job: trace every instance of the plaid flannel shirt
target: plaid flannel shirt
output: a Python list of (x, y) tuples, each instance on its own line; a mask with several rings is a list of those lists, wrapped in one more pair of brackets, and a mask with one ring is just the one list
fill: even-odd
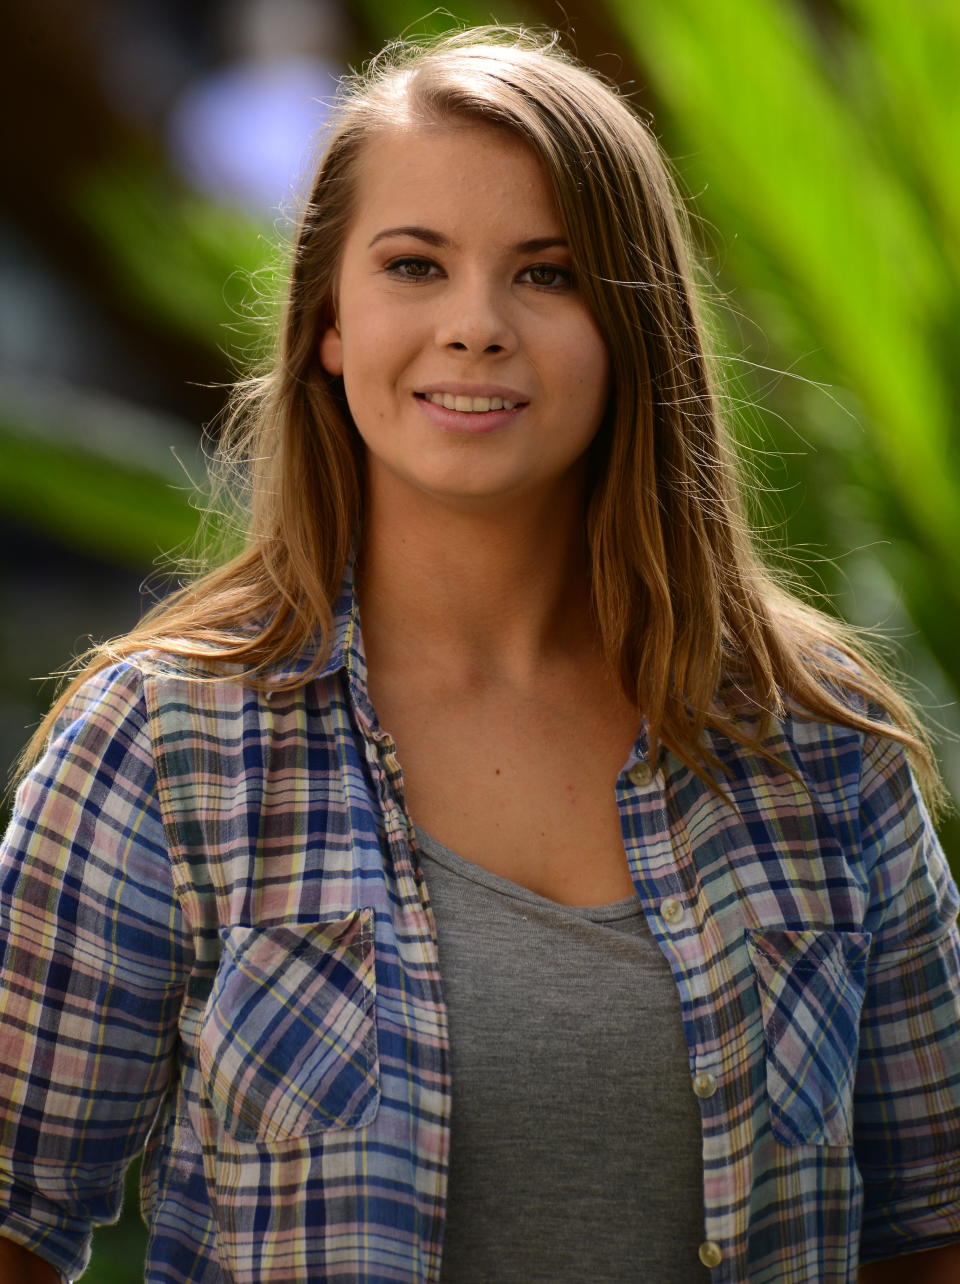
[[(46, 1257), (70, 1278), (87, 1261), (91, 1225), (117, 1216), (124, 1166), (142, 1150), (149, 1284), (290, 1284), (294, 1281), (437, 1281), (440, 1272), (451, 1090), (446, 1023), (430, 902), (413, 850), (394, 743), (378, 725), (367, 692), (355, 603), (348, 586), (338, 608), (336, 643), (320, 675), (293, 690), (262, 694), (239, 682), (199, 683), (172, 664), (120, 663), (85, 683), (40, 762), (21, 787), (0, 863), (0, 1232)], [(651, 930), (674, 970), (702, 1124), (706, 1222), (701, 1256), (714, 1284), (804, 1284), (854, 1280), (861, 1261), (943, 1244), (960, 1236), (960, 967), (956, 931), (957, 894), (899, 746), (885, 739), (792, 717), (773, 725), (766, 743), (796, 774), (714, 735), (710, 745), (729, 769), (720, 798), (674, 758), (650, 770), (643, 732), (615, 785), (627, 857)]]

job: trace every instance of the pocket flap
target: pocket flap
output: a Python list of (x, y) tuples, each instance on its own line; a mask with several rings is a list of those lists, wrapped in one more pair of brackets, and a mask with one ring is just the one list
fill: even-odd
[(221, 928), (222, 951), (220, 965), (201, 1020), (198, 1053), (203, 1080), (213, 1108), (227, 1133), (239, 1141), (274, 1141), (303, 1136), (326, 1129), (362, 1126), (372, 1120), (380, 1101), (376, 1036), (373, 909), (361, 908), (333, 922), (268, 926), (233, 925)]

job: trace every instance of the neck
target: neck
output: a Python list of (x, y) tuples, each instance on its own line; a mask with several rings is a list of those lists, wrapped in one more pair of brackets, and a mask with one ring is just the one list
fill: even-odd
[(357, 582), (366, 651), (372, 669), (396, 669), (404, 664), (431, 665), (437, 672), (474, 682), (528, 686), (547, 664), (598, 651), (590, 604), (589, 571), (582, 519), (582, 488), (544, 502), (470, 510), (416, 497), (392, 495), (389, 481), (370, 484), (367, 498), (365, 535)]

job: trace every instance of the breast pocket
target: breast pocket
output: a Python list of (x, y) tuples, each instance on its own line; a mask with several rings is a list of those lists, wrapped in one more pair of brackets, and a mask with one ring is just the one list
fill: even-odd
[(361, 908), (334, 922), (263, 927), (236, 925), (221, 928), (221, 962), (200, 1023), (198, 1057), (205, 1090), (222, 1127), (237, 1141), (275, 1142), (331, 1129), (357, 1127), (371, 1122), (380, 1100), (375, 1014), (373, 909)]
[(864, 996), (867, 959), (871, 937), (869, 933), (767, 928), (747, 932), (759, 992), (766, 1047), (766, 1077), (774, 1136), (783, 1144), (849, 1145), (852, 1139), (853, 1088), (856, 1073), (860, 1017)]

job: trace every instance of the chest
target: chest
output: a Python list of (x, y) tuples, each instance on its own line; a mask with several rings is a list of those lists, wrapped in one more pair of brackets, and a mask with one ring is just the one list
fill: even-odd
[(639, 723), (639, 714), (614, 692), (593, 690), (591, 700), (570, 690), (554, 692), (551, 698), (493, 697), (478, 699), (447, 692), (444, 699), (412, 700), (400, 692), (382, 691), (376, 699), (381, 722), (396, 742), (408, 811), (421, 828), (471, 862), (563, 904), (600, 904), (632, 893), (615, 796), (616, 778), (631, 754)]

